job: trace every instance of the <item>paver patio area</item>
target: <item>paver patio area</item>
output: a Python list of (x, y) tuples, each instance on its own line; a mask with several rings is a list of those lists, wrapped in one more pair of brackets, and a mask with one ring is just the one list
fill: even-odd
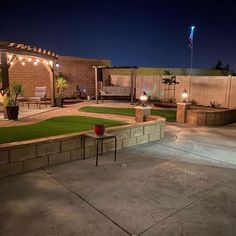
[(185, 125), (168, 125), (165, 140), (128, 148), (118, 152), (118, 163), (113, 163), (113, 153), (109, 153), (101, 157), (97, 169), (95, 165), (95, 158), (91, 158), (68, 163), (21, 175), (4, 178), (0, 180), (0, 221), (0, 235), (111, 235), (180, 236), (230, 236), (236, 235), (236, 163), (235, 159), (236, 147), (235, 143), (236, 135), (236, 126), (234, 125), (211, 129), (207, 128), (196, 128)]

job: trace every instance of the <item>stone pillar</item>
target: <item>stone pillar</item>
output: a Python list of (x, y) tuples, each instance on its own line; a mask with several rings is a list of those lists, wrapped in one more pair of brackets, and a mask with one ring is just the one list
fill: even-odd
[(152, 107), (148, 106), (136, 106), (135, 109), (135, 119), (137, 123), (144, 122), (147, 120), (147, 116), (151, 114), (151, 111)]
[(187, 119), (187, 110), (191, 109), (190, 108), (191, 103), (190, 105), (190, 103), (177, 103), (177, 122), (184, 123), (186, 123)]

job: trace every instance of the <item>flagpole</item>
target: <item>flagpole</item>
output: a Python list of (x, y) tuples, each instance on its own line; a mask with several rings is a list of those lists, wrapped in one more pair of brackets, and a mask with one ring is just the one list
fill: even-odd
[(191, 31), (190, 35), (191, 39), (191, 52), (190, 67), (190, 74), (189, 89), (189, 101), (191, 101), (191, 90), (192, 78), (193, 62), (193, 54), (194, 42), (193, 35), (195, 27), (196, 26), (191, 26)]

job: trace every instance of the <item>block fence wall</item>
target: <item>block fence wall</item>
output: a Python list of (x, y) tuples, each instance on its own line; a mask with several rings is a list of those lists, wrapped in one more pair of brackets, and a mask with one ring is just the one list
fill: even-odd
[[(25, 141), (0, 145), (0, 177), (23, 173), (41, 168), (75, 160), (82, 159), (82, 152), (81, 137), (86, 133), (92, 133), (91, 132), (82, 132), (75, 134), (66, 135), (35, 140)], [(159, 118), (154, 120), (142, 123), (133, 124), (116, 127), (107, 128), (106, 132), (116, 135), (117, 139), (117, 150), (122, 149), (127, 147), (159, 140), (164, 137), (165, 119)], [(87, 138), (86, 141), (85, 155), (88, 157), (95, 155), (95, 142)], [(104, 153), (109, 151), (114, 150), (114, 141), (109, 139), (104, 141)], [(118, 155), (118, 161), (119, 159), (119, 153)]]
[[(95, 95), (95, 75), (93, 67), (98, 65), (105, 66), (111, 66), (111, 60), (95, 59), (91, 59), (75, 57), (63, 56), (59, 56), (58, 62), (60, 66), (57, 72), (57, 69), (55, 69), (55, 73), (60, 72), (65, 75), (69, 82), (68, 87), (65, 92), (65, 96), (71, 97), (76, 94), (76, 86), (79, 85), (83, 89), (87, 90), (88, 95)], [(9, 70), (9, 78), (10, 82), (15, 81), (21, 82), (24, 86), (24, 98), (34, 96), (35, 91), (35, 87), (40, 86), (47, 86), (47, 97), (50, 98), (51, 97), (50, 90), (50, 77), (52, 74), (49, 67), (42, 63), (42, 59), (41, 62), (36, 66), (31, 62), (26, 62), (24, 66), (22, 66), (20, 61), (16, 62)]]

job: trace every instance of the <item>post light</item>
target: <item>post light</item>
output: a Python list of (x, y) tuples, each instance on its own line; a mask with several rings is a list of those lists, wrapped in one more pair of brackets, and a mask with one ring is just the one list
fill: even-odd
[(147, 105), (145, 104), (148, 99), (148, 97), (145, 91), (143, 91), (140, 97), (141, 105), (144, 107)]
[(183, 98), (182, 102), (185, 103), (186, 103), (186, 100), (188, 96), (188, 93), (186, 89), (184, 89), (182, 93), (182, 100)]

